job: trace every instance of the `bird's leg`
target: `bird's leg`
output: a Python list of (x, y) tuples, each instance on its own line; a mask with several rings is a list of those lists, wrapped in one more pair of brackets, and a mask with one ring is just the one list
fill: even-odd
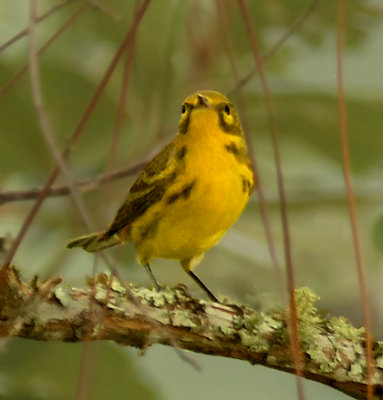
[(219, 301), (213, 294), (199, 278), (190, 270), (186, 270), (186, 271), (192, 278), (200, 287), (200, 288), (204, 290), (209, 298), (211, 300), (215, 302), (220, 303)]
[(145, 263), (144, 266), (154, 286), (157, 291), (161, 290), (161, 286), (159, 284), (152, 271), (149, 263)]

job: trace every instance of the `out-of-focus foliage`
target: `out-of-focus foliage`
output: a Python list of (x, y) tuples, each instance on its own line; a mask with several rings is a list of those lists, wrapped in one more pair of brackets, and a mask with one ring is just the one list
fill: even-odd
[[(84, 350), (82, 344), (32, 342), (20, 339), (15, 339), (8, 345), (7, 354), (2, 354), (0, 372), (3, 382), (0, 392), (0, 399), (36, 400), (51, 399), (63, 400), (74, 399), (78, 390), (76, 383), (80, 376), (81, 355)], [(87, 351), (90, 355), (90, 364), (86, 372), (87, 378), (86, 384), (94, 400), (104, 400), (110, 397), (124, 399), (129, 392), (129, 398), (153, 400), (163, 398), (155, 393), (154, 387), (122, 352), (108, 343), (89, 343)]]

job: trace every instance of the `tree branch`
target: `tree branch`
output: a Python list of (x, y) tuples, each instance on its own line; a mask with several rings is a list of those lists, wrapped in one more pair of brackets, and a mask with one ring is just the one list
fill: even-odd
[[(200, 353), (234, 358), (292, 373), (294, 369), (284, 310), (271, 310), (261, 314), (244, 305), (212, 303), (190, 297), (181, 284), (175, 288), (166, 287), (162, 292), (131, 286), (136, 297), (135, 302), (128, 298), (125, 287), (114, 277), (107, 274), (98, 274), (88, 279), (86, 288), (69, 288), (61, 284), (61, 278), (54, 277), (44, 281), (36, 278), (29, 282), (22, 281), (16, 269), (12, 267), (8, 272), (5, 283), (0, 294), (0, 337), (16, 336), (43, 341), (51, 340), (69, 342), (78, 342), (88, 340), (112, 340), (117, 343), (145, 349), (154, 344), (172, 345)], [(343, 317), (327, 317), (315, 308), (316, 295), (308, 288), (296, 289), (296, 297), (301, 349), (304, 358), (302, 376), (331, 386), (357, 399), (366, 399), (366, 360), (364, 346), (364, 328), (355, 328)], [(380, 399), (383, 395), (383, 342), (374, 341), (373, 354), (376, 367), (372, 378), (375, 394)]]
[[(147, 161), (141, 161), (134, 165), (126, 167), (90, 178), (78, 181), (75, 182), (81, 189), (82, 194), (95, 190), (102, 185), (111, 183), (115, 180), (124, 178), (131, 175), (137, 174), (147, 163)], [(37, 188), (31, 189), (0, 192), (0, 206), (9, 202), (17, 201), (32, 200), (37, 198), (43, 190), (43, 189)], [(52, 197), (65, 196), (70, 194), (70, 188), (66, 185), (50, 188), (47, 197)]]

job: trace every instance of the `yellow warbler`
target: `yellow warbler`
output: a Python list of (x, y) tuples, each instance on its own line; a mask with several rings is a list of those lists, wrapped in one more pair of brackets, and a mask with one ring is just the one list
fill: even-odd
[(205, 252), (218, 242), (243, 211), (254, 186), (254, 179), (240, 122), (233, 105), (224, 95), (214, 91), (203, 90), (192, 94), (183, 102), (178, 134), (145, 168), (130, 190), (128, 195), (110, 226), (103, 232), (91, 234), (74, 239), (68, 243), (67, 248), (80, 247), (89, 252), (96, 252), (105, 248), (130, 241), (135, 244), (139, 261), (146, 269), (155, 287), (160, 288), (149, 265), (152, 258), (178, 259), (183, 268), (208, 295), (211, 300), (218, 301), (212, 293), (191, 270), (201, 261)]

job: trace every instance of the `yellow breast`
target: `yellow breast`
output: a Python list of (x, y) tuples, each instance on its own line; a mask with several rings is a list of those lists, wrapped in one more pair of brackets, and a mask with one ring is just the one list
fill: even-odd
[[(227, 134), (217, 128), (217, 116), (214, 110), (202, 110), (200, 115), (196, 114), (189, 124), (187, 134), (179, 134), (173, 142), (178, 153), (183, 149), (182, 168), (178, 168), (175, 180), (167, 187), (162, 199), (141, 218), (131, 225), (131, 238), (136, 243), (139, 259), (144, 262), (156, 257), (163, 258), (184, 259), (198, 256), (216, 244), (240, 215), (248, 200), (253, 184), (253, 177), (246, 154), (246, 148), (242, 136)], [(142, 234), (146, 229), (147, 233), (144, 239)]]

